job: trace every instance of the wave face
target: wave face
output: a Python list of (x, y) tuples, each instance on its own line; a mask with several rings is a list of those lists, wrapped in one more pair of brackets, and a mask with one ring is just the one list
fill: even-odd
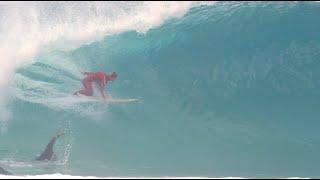
[[(318, 21), (320, 14), (320, 4), (315, 2), (218, 2), (210, 6), (187, 4), (179, 16), (161, 16), (163, 23), (150, 24), (143, 32), (128, 24), (128, 28), (114, 31), (102, 31), (103, 39), (95, 39), (84, 45), (68, 50), (56, 48), (65, 43), (57, 44), (49, 51), (39, 53), (28, 63), (19, 64), (8, 80), (10, 88), (1, 88), (10, 97), (2, 107), (11, 114), (7, 121), (2, 121), (1, 128), (6, 130), (1, 134), (0, 164), (15, 173), (32, 175), (57, 173), (86, 176), (146, 176), (257, 177), (317, 177), (320, 159), (318, 155), (320, 144), (319, 134), (320, 80), (320, 25)], [(126, 104), (104, 103), (73, 97), (72, 93), (81, 87), (81, 72), (85, 71), (116, 71), (119, 75), (118, 79), (107, 86), (107, 93), (114, 97), (123, 98), (140, 98), (139, 102)], [(62, 128), (66, 129), (66, 136), (57, 143), (55, 148), (59, 159), (56, 163), (36, 163), (32, 159), (35, 155), (39, 154), (53, 135)], [(118, 4), (119, 7), (127, 7), (126, 4)], [(173, 12), (180, 12), (173, 8), (168, 8)], [(138, 17), (149, 16), (147, 12)]]

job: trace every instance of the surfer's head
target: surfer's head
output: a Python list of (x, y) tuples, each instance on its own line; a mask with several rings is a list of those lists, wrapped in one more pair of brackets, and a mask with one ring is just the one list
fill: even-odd
[(111, 76), (109, 77), (111, 77), (111, 81), (114, 81), (117, 77), (118, 76), (116, 72), (112, 72)]

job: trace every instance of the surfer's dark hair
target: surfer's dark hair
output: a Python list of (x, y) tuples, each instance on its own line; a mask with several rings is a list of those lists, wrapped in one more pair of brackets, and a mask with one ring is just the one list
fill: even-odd
[(118, 76), (116, 72), (112, 72), (111, 76), (115, 78)]

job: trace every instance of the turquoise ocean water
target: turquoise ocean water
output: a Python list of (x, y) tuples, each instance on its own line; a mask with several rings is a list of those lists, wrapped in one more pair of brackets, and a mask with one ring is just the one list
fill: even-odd
[[(14, 70), (6, 71), (0, 95), (4, 93), (0, 107), (2, 113), (0, 143), (0, 166), (17, 175), (33, 175), (58, 173), (80, 176), (112, 177), (123, 176), (136, 177), (147, 176), (258, 177), (319, 177), (320, 152), (320, 100), (320, 4), (316, 2), (219, 2), (211, 4), (188, 4), (181, 15), (166, 17), (166, 13), (175, 11), (175, 7), (183, 7), (178, 3), (171, 7), (161, 5), (165, 10), (154, 13), (162, 17), (158, 20), (140, 18), (148, 15), (143, 8), (160, 7), (138, 4), (107, 2), (104, 8), (86, 12), (87, 8), (98, 7), (88, 3), (80, 5), (56, 3), (46, 4), (36, 3), (19, 13), (30, 15), (10, 25), (19, 29), (18, 24), (35, 24), (33, 14), (37, 20), (37, 26), (28, 27), (27, 32), (46, 32), (32, 36), (41, 39), (59, 31), (57, 24), (76, 23), (69, 30), (80, 28), (84, 32), (90, 32), (91, 23), (104, 22), (113, 23), (114, 29), (94, 31), (100, 38), (89, 41), (89, 35), (79, 40), (79, 36), (71, 34), (54, 37), (56, 44), (50, 46), (42, 42), (37, 44), (37, 53), (28, 60), (20, 61), (13, 57), (1, 66)], [(120, 75), (117, 80), (107, 86), (106, 93), (117, 98), (139, 98), (140, 102), (126, 103), (105, 103), (76, 98), (70, 94), (81, 87), (82, 70), (116, 72)], [(67, 136), (57, 142), (55, 149), (59, 159), (56, 163), (35, 162), (33, 158), (39, 155), (51, 138), (64, 127)], [(11, 22), (0, 24), (0, 39), (21, 42), (32, 41), (27, 34), (20, 34), (23, 41), (4, 30)], [(119, 11), (139, 18), (133, 25), (115, 25), (117, 20), (124, 20), (116, 16)], [(20, 8), (20, 4), (0, 4), (1, 19), (9, 18), (8, 13)], [(75, 10), (82, 14), (95, 12), (95, 19), (89, 21), (84, 17), (78, 22)], [(63, 45), (70, 39), (74, 42), (83, 41), (69, 50), (56, 48)], [(113, 16), (107, 20), (98, 13), (106, 13), (105, 9)], [(54, 16), (61, 11), (62, 16)], [(118, 8), (118, 12), (109, 12)]]

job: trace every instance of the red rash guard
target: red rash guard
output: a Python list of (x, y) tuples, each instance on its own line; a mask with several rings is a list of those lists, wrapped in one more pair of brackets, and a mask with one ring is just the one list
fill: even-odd
[(82, 93), (88, 96), (92, 96), (93, 94), (93, 89), (92, 84), (93, 82), (97, 82), (99, 86), (100, 92), (102, 93), (104, 89), (107, 82), (111, 80), (111, 77), (108, 75), (102, 72), (97, 72), (93, 73), (89, 72), (84, 73), (87, 75), (83, 80), (82, 82), (85, 88), (83, 92)]

